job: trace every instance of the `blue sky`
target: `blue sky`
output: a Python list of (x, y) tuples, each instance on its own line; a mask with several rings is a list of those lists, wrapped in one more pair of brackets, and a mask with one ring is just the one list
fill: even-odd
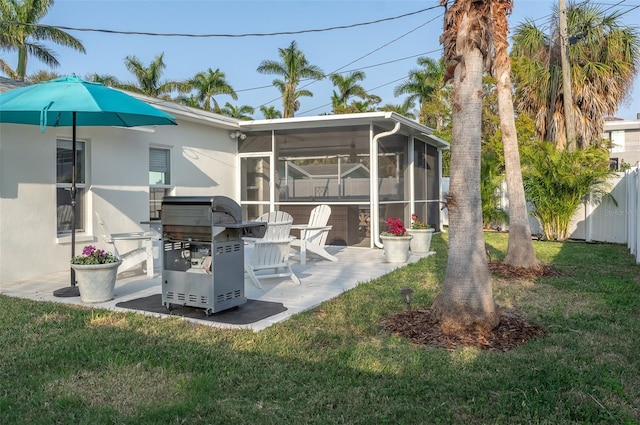
[[(66, 27), (138, 32), (204, 34), (235, 34), (295, 31), (350, 25), (383, 19), (430, 9), (395, 20), (347, 29), (291, 35), (240, 37), (168, 37), (114, 34), (88, 31), (65, 30), (83, 42), (87, 55), (53, 44), (48, 44), (62, 64), (55, 72), (84, 76), (91, 73), (110, 74), (124, 81), (134, 81), (124, 65), (126, 55), (135, 55), (146, 65), (163, 51), (166, 68), (163, 76), (164, 80), (185, 80), (200, 71), (218, 68), (225, 73), (228, 81), (238, 93), (238, 102), (225, 95), (215, 97), (221, 105), (228, 101), (235, 105), (250, 105), (256, 108), (255, 118), (260, 118), (259, 105), (272, 105), (281, 110), (280, 94), (271, 83), (275, 76), (259, 74), (256, 69), (263, 59), (279, 60), (277, 48), (287, 47), (295, 39), (310, 63), (320, 67), (325, 73), (361, 69), (367, 74), (362, 84), (368, 91), (381, 97), (384, 103), (401, 104), (403, 99), (393, 97), (393, 90), (416, 64), (416, 58), (421, 55), (439, 58), (442, 52), (438, 39), (441, 32), (443, 8), (438, 6), (438, 1), (369, 1), (361, 0), (339, 1), (275, 0), (195, 1), (158, 0), (153, 1), (57, 0), (41, 23)], [(330, 98), (334, 86), (326, 79), (306, 86), (315, 96), (303, 98), (297, 116), (312, 116), (331, 111)], [(511, 29), (526, 18), (542, 26), (549, 19), (555, 1), (516, 0), (510, 22)], [(634, 120), (640, 111), (640, 77), (637, 77), (631, 99), (619, 109), (617, 117)], [(624, 11), (640, 4), (639, 0), (611, 1), (600, 4), (605, 8), (619, 3), (615, 8)], [(640, 7), (624, 15), (625, 23), (636, 27), (640, 21)], [(47, 67), (32, 59), (28, 65), (28, 74)], [(10, 53), (1, 52), (3, 59), (13, 64)]]

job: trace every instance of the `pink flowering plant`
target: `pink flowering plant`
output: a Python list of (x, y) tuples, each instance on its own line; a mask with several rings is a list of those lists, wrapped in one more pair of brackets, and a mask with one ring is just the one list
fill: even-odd
[(95, 246), (90, 245), (83, 248), (82, 255), (74, 256), (71, 260), (71, 264), (84, 265), (113, 263), (120, 261), (111, 253), (101, 249), (97, 249)]
[(381, 232), (381, 236), (404, 236), (406, 232), (406, 228), (404, 227), (404, 223), (399, 219), (395, 217), (391, 217), (386, 219), (385, 223), (387, 227), (387, 229)]
[(414, 229), (427, 229), (431, 227), (428, 224), (424, 222), (419, 220), (419, 218), (417, 214), (412, 214), (411, 220), (412, 218), (411, 228)]

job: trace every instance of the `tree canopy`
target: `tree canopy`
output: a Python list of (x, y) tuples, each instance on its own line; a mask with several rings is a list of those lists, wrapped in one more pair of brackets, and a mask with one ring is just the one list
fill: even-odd
[(85, 48), (79, 40), (60, 29), (49, 26), (40, 26), (36, 25), (44, 18), (55, 0), (1, 0), (0, 5), (0, 49), (10, 51), (17, 51), (18, 55), (17, 67), (14, 71), (5, 61), (0, 60), (0, 69), (7, 75), (20, 81), (24, 81), (27, 73), (27, 66), (29, 54), (48, 66), (56, 68), (59, 64), (54, 51), (40, 42), (48, 40), (60, 45), (71, 48), (82, 53), (86, 53)]
[[(574, 104), (570, 106), (574, 111), (578, 146), (583, 148), (592, 145), (600, 145), (605, 117), (615, 115), (620, 104), (629, 94), (640, 65), (640, 38), (635, 28), (622, 26), (620, 12), (610, 12), (598, 4), (570, 2), (567, 8), (567, 18), (569, 37), (569, 58), (573, 100)], [(561, 71), (560, 52), (559, 13), (558, 7), (554, 5), (553, 18), (540, 27), (534, 21), (527, 21), (514, 28), (512, 55), (516, 90), (516, 107), (519, 112), (535, 116), (537, 134), (540, 139), (552, 141), (561, 149), (567, 144), (566, 137)]]

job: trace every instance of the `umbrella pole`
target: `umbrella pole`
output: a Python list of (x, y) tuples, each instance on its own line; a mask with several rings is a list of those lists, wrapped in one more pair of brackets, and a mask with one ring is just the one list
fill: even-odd
[[(76, 160), (77, 145), (76, 138), (76, 113), (75, 110), (72, 114), (72, 169), (71, 188), (70, 192), (72, 212), (71, 217), (71, 257), (75, 257), (76, 228), (76, 224), (75, 220), (76, 216), (76, 169), (77, 165)], [(53, 295), (57, 297), (75, 297), (80, 296), (79, 289), (76, 285), (75, 272), (74, 268), (70, 268), (70, 286), (53, 291)]]

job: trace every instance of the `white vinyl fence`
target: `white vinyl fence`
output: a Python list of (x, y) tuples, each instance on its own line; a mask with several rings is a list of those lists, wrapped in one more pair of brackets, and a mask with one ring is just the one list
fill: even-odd
[(627, 245), (631, 253), (635, 258), (637, 263), (640, 263), (640, 227), (639, 223), (640, 219), (640, 165), (626, 172), (625, 177), (627, 181), (627, 206), (625, 219), (627, 231)]
[[(610, 195), (598, 200), (592, 198), (581, 205), (571, 221), (569, 227), (569, 235), (570, 239), (584, 240), (590, 242), (626, 243), (632, 255), (636, 258), (636, 262), (640, 263), (640, 165), (624, 173), (619, 173), (608, 182), (610, 187)], [(530, 223), (532, 234), (538, 234), (542, 232), (536, 219), (530, 216)], [(501, 206), (508, 211), (508, 201), (506, 195), (506, 190), (502, 190)], [(443, 199), (449, 188), (449, 178), (443, 178), (442, 187)], [(448, 216), (445, 208), (442, 215), (443, 219), (443, 225), (448, 225)], [(503, 225), (502, 229), (507, 230), (509, 225)]]

